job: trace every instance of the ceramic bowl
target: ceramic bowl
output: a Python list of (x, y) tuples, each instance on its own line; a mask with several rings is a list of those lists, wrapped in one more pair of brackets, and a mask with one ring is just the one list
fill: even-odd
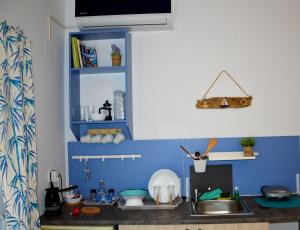
[(119, 193), (120, 196), (126, 201), (125, 206), (143, 206), (143, 200), (148, 193), (146, 190), (132, 189), (128, 189), (130, 190), (125, 190)]
[(80, 202), (82, 198), (82, 195), (78, 196), (80, 197), (74, 198), (75, 194), (68, 194), (70, 195), (66, 195), (64, 198), (65, 202), (69, 204), (76, 204)]
[(101, 140), (101, 143), (105, 144), (110, 143), (113, 141), (113, 135), (111, 134), (107, 134), (103, 136)]
[(92, 114), (91, 115), (92, 120), (95, 120), (100, 121), (105, 120), (106, 116), (107, 115), (103, 114), (94, 113)]
[(126, 138), (126, 137), (123, 133), (120, 133), (116, 134), (113, 140), (113, 141), (115, 144), (119, 144), (125, 140)]

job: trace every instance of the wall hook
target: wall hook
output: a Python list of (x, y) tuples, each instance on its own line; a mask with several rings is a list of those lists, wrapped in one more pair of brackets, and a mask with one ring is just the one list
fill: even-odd
[(135, 156), (133, 154), (132, 159), (134, 162), (135, 160)]
[(121, 161), (124, 161), (124, 155), (121, 156)]
[(102, 162), (104, 162), (105, 158), (104, 159), (104, 155), (102, 155)]
[(82, 161), (82, 157), (80, 157), (79, 160), (80, 164)]

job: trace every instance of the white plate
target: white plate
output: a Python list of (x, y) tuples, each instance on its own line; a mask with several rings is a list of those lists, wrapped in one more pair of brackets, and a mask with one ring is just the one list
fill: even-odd
[(151, 176), (151, 177), (148, 184), (148, 189), (149, 193), (154, 200), (156, 200), (156, 196), (155, 198), (153, 190), (154, 186), (160, 186), (161, 188), (161, 192), (160, 203), (167, 203), (169, 202), (168, 189), (167, 190), (168, 185), (174, 185), (175, 187), (175, 197), (174, 199), (178, 196), (180, 188), (179, 178), (178, 177), (174, 171), (167, 169), (161, 169), (157, 171)]

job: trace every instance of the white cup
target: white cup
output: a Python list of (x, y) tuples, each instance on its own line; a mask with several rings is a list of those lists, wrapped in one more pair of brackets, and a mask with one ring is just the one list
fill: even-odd
[(91, 135), (86, 135), (81, 137), (80, 136), (80, 141), (84, 143), (90, 143), (91, 141)]
[(101, 141), (103, 144), (110, 143), (113, 141), (113, 135), (109, 134), (105, 134), (107, 135), (104, 135)]
[(93, 143), (98, 143), (99, 142), (98, 139), (98, 135), (93, 135), (92, 137), (91, 135), (90, 142)]
[(102, 139), (101, 135), (96, 135), (96, 139), (97, 143), (102, 143), (101, 137)]
[(123, 133), (120, 133), (116, 134), (113, 140), (113, 141), (115, 144), (119, 144), (125, 140), (126, 138), (126, 137)]

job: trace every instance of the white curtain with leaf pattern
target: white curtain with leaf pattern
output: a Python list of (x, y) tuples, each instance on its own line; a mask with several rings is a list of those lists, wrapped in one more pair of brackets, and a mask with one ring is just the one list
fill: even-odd
[(4, 207), (4, 217), (6, 225), (6, 229), (21, 230), (31, 230), (40, 229), (39, 212), (37, 198), (37, 172), (35, 112), (35, 106), (30, 42), (27, 40), (22, 31), (9, 25), (6, 21), (0, 21), (0, 174), (2, 182), (1, 188)]

